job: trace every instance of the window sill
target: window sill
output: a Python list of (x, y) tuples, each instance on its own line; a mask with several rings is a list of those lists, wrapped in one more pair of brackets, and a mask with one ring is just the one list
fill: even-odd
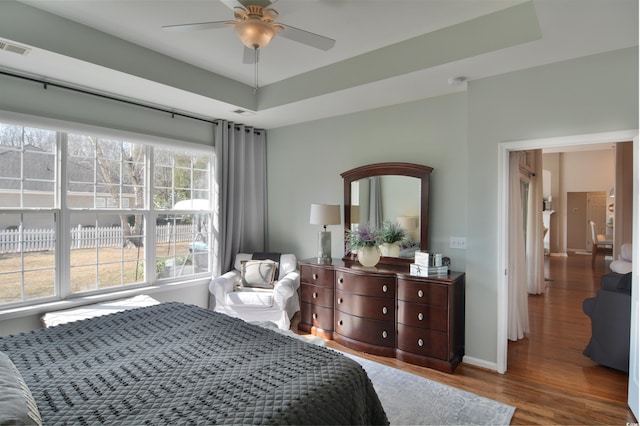
[(35, 315), (40, 315), (49, 312), (77, 307), (89, 304), (126, 298), (144, 294), (152, 296), (155, 293), (170, 291), (178, 289), (186, 289), (192, 287), (200, 286), (212, 279), (209, 277), (203, 277), (192, 280), (158, 285), (152, 285), (114, 292), (105, 293), (94, 295), (81, 296), (63, 300), (59, 300), (0, 310), (0, 321)]

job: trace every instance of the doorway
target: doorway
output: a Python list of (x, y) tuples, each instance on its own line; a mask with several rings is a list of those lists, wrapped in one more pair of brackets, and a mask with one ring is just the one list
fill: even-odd
[(570, 252), (591, 254), (592, 245), (592, 236), (589, 221), (594, 221), (599, 234), (604, 235), (612, 240), (612, 233), (607, 223), (607, 196), (606, 192), (596, 191), (598, 192), (567, 192), (567, 223), (566, 227), (567, 231), (567, 251)]
[[(508, 160), (510, 151), (517, 151), (553, 147), (587, 145), (602, 143), (626, 142), (633, 139), (636, 152), (638, 148), (637, 131), (617, 132), (561, 138), (504, 143), (500, 145), (499, 154), (499, 181), (501, 190), (498, 194), (499, 200), (499, 221), (500, 225), (498, 245), (498, 271), (507, 271), (507, 250), (509, 233), (506, 224), (505, 216), (508, 209), (508, 197), (505, 189), (508, 182)], [(498, 372), (503, 373), (507, 371), (508, 342), (507, 337), (508, 330), (507, 326), (508, 316), (508, 282), (506, 276), (498, 272), (499, 285), (498, 290), (499, 309), (498, 316), (498, 349), (497, 366)], [(629, 380), (629, 394), (637, 394), (638, 368), (634, 368), (630, 371)], [(633, 234), (636, 245), (638, 241), (638, 202), (636, 194), (633, 203), (634, 216), (633, 225)], [(636, 177), (638, 172), (638, 160), (634, 155), (633, 169)], [(634, 274), (634, 288), (637, 288), (637, 274)], [(631, 353), (632, 360), (637, 360), (638, 353)], [(637, 314), (637, 304), (632, 310), (632, 316)], [(636, 330), (636, 325), (632, 322), (632, 336)], [(548, 375), (553, 375), (553, 371), (548, 371)], [(566, 239), (562, 242), (566, 244)]]

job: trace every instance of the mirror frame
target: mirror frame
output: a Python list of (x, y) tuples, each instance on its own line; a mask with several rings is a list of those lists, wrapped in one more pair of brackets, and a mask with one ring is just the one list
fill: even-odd
[[(376, 176), (391, 175), (398, 175), (418, 178), (421, 182), (420, 189), (420, 251), (426, 251), (428, 247), (428, 218), (429, 196), (429, 187), (430, 175), (433, 169), (427, 166), (417, 164), (400, 162), (382, 162), (361, 166), (341, 173), (344, 183), (344, 221), (345, 241), (344, 260), (351, 260), (351, 254), (346, 245), (347, 237), (347, 232), (351, 226), (351, 186), (352, 182), (365, 178)], [(413, 263), (413, 258), (403, 258), (381, 257), (380, 263), (394, 263), (398, 264)]]

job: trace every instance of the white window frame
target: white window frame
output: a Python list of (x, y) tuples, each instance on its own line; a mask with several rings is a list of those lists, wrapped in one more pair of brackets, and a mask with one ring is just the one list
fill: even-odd
[[(156, 279), (155, 231), (156, 218), (163, 213), (173, 213), (172, 211), (155, 210), (151, 198), (154, 192), (153, 172), (151, 168), (153, 147), (157, 146), (180, 151), (193, 151), (210, 157), (209, 170), (209, 195), (213, 206), (215, 171), (215, 153), (214, 148), (181, 141), (120, 131), (58, 120), (32, 116), (0, 110), (0, 122), (13, 125), (53, 130), (57, 132), (57, 160), (55, 202), (54, 208), (13, 208), (7, 209), (0, 207), (1, 211), (15, 213), (40, 211), (53, 212), (55, 219), (56, 241), (55, 255), (56, 277), (55, 296), (0, 304), (0, 314), (18, 308), (40, 305), (52, 302), (125, 291), (190, 281), (205, 277), (210, 277), (213, 270), (213, 250), (210, 243), (208, 255), (208, 271), (180, 277), (160, 279)], [(66, 141), (60, 141), (69, 133), (84, 134), (112, 139), (118, 139), (145, 144), (147, 148), (145, 171), (146, 175), (145, 208), (140, 212), (144, 217), (144, 226), (143, 233), (147, 236), (144, 247), (145, 265), (145, 279), (144, 283), (105, 288), (84, 292), (71, 292), (70, 279), (70, 223), (70, 214), (84, 211), (66, 207), (66, 202), (61, 199), (66, 192), (66, 152)], [(214, 229), (213, 222), (217, 216), (209, 210), (208, 230)], [(86, 210), (103, 212), (106, 207), (99, 208), (94, 207)], [(213, 241), (213, 233), (209, 231), (210, 241)]]

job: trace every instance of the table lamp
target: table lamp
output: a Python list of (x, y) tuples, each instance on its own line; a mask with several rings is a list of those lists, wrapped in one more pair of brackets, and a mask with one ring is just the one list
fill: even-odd
[(331, 232), (327, 231), (327, 225), (336, 225), (341, 223), (340, 214), (340, 205), (318, 204), (312, 204), (310, 214), (310, 223), (314, 225), (321, 225), (325, 228), (318, 233), (318, 240), (317, 261), (320, 263), (331, 263)]
[(410, 237), (411, 241), (414, 241), (415, 236), (415, 232), (418, 226), (418, 216), (401, 216), (397, 218), (397, 222), (400, 227), (405, 231), (408, 237)]

